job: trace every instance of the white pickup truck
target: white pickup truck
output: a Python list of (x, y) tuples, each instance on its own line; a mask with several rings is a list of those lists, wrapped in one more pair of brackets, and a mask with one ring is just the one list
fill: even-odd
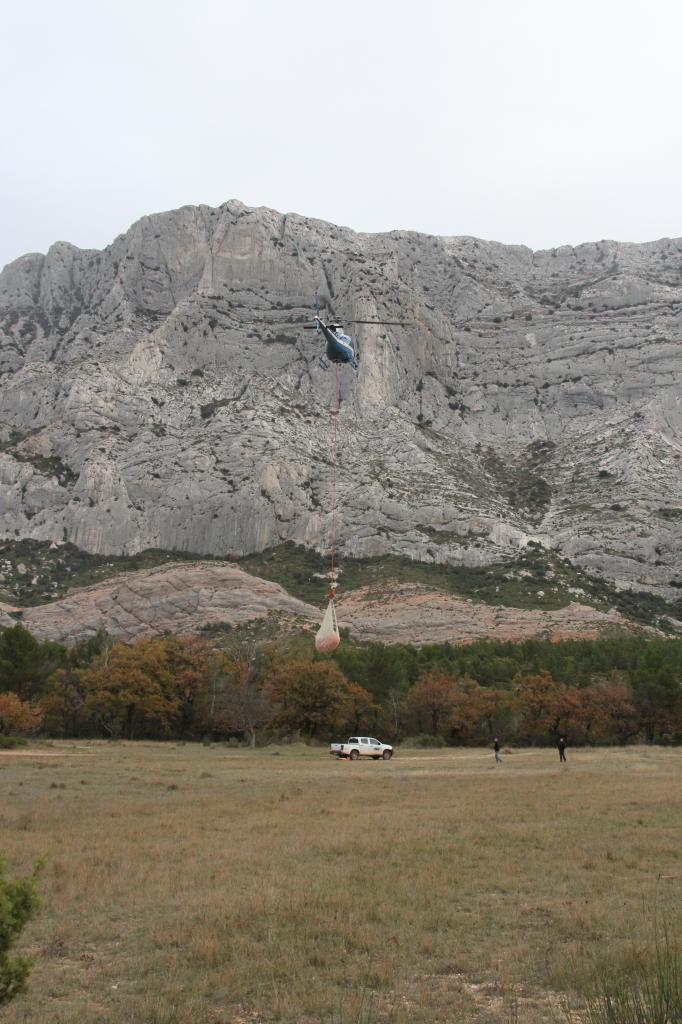
[(389, 760), (393, 753), (393, 746), (381, 743), (375, 738), (363, 736), (349, 738), (346, 743), (331, 743), (330, 748), (330, 754), (340, 758), (347, 758), (355, 761), (361, 757), (370, 757), (375, 760)]

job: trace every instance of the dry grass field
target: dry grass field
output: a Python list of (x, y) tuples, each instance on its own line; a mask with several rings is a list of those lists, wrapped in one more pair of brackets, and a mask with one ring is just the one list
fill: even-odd
[(487, 750), (400, 751), (391, 762), (349, 764), (330, 759), (324, 750), (287, 747), (248, 751), (214, 745), (55, 743), (0, 754), (0, 853), (18, 875), (42, 857), (42, 909), (21, 938), (35, 963), (27, 993), (0, 1010), (2, 1024), (225, 1024), (274, 1021), (349, 1024), (384, 1022), (536, 1022), (561, 1020), (560, 996), (596, 957), (627, 955), (633, 944), (649, 941), (655, 908), (671, 920), (682, 903), (682, 749), (570, 750), (563, 769), (554, 750), (514, 750), (497, 769)]

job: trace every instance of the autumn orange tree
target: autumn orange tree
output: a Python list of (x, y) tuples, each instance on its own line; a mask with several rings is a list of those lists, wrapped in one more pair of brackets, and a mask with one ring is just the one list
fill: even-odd
[(368, 731), (375, 732), (381, 711), (381, 707), (363, 687), (355, 683), (347, 683), (347, 705), (346, 720), (343, 724), (348, 733), (364, 733)]
[(267, 650), (233, 637), (228, 650), (218, 650), (206, 637), (169, 637), (139, 640), (129, 645), (115, 643), (102, 632), (70, 647), (35, 639), (21, 624), (0, 631), (1, 729), (34, 733), (43, 714), (43, 730), (57, 736), (202, 737), (238, 734), (252, 744), (265, 726), (274, 734), (298, 731), (309, 737), (335, 732), (368, 732), (395, 741), (414, 732), (432, 733), (451, 743), (488, 743), (496, 734), (508, 742), (547, 743), (564, 734), (571, 743), (623, 743), (635, 738), (658, 743), (682, 743), (682, 639), (624, 637), (595, 641), (527, 641), (520, 643), (485, 641), (464, 645), (438, 644), (421, 647), (344, 643), (328, 662), (315, 657), (309, 636), (294, 636)]
[(573, 691), (579, 702), (568, 729), (569, 737), (573, 743), (599, 744), (624, 743), (636, 736), (640, 728), (640, 722), (632, 692), (625, 679), (614, 673), (610, 678), (596, 680), (592, 685)]
[(210, 730), (212, 725), (212, 700), (216, 685), (224, 672), (227, 660), (225, 655), (200, 638), (191, 636), (172, 636), (164, 639), (164, 651), (167, 665), (171, 678), (171, 688), (178, 703), (176, 730), (181, 739), (204, 734)]
[(582, 691), (578, 688), (557, 683), (548, 672), (541, 672), (533, 675), (517, 676), (514, 681), (514, 709), (518, 717), (517, 726), (517, 738), (524, 742), (538, 743), (553, 742), (562, 734), (573, 742), (579, 737), (581, 719), (584, 715)]
[(406, 704), (409, 722), (416, 730), (461, 743), (487, 742), (496, 734), (506, 729), (510, 733), (512, 713), (512, 697), (508, 691), (481, 686), (469, 676), (458, 677), (444, 669), (432, 669), (423, 674), (407, 695)]
[(28, 735), (37, 731), (42, 724), (43, 716), (41, 708), (28, 701), (23, 701), (15, 694), (11, 692), (0, 693), (0, 735)]
[(80, 678), (85, 692), (84, 713), (98, 725), (109, 737), (133, 739), (139, 726), (146, 726), (146, 731), (162, 736), (168, 735), (179, 718), (181, 702), (174, 683), (165, 642), (161, 639), (139, 638), (129, 646), (118, 642), (103, 653), (93, 667), (83, 671)]
[(515, 709), (518, 715), (518, 730), (521, 738), (532, 743), (543, 742), (554, 736), (560, 721), (560, 695), (558, 686), (549, 673), (541, 672), (535, 675), (517, 676), (515, 680)]
[(266, 674), (264, 681), (264, 693), (274, 706), (273, 728), (283, 733), (299, 733), (305, 737), (311, 739), (330, 734), (344, 725), (352, 712), (352, 696), (347, 679), (334, 662), (310, 660), (300, 656), (292, 659), (275, 662)]
[(452, 673), (435, 667), (423, 674), (408, 692), (406, 699), (406, 706), (410, 723), (419, 732), (443, 737), (451, 731), (453, 715), (460, 693), (456, 677)]
[(513, 727), (513, 703), (512, 696), (508, 691), (480, 685), (472, 679), (465, 677), (460, 687), (454, 704), (451, 719), (453, 737), (464, 742), (490, 742), (495, 735), (511, 738)]

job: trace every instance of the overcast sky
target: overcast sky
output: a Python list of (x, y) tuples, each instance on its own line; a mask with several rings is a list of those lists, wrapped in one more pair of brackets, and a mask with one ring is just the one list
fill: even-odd
[(230, 198), (318, 217), (365, 231), (408, 229), (447, 235), (466, 234), (539, 248), (610, 238), (631, 242), (682, 235), (682, 4), (676, 0), (339, 0), (335, 3), (296, 0), (35, 0), (31, 4), (5, 3), (2, 10), (0, 209), (0, 266), (28, 251), (44, 251), (57, 239), (100, 249), (144, 214), (189, 204), (217, 205)]

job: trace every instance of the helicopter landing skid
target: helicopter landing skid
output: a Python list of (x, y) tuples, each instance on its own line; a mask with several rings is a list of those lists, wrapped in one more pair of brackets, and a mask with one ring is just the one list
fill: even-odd
[(324, 370), (327, 370), (329, 367), (329, 362), (324, 356), (320, 356), (319, 359), (319, 363), (320, 367)]

